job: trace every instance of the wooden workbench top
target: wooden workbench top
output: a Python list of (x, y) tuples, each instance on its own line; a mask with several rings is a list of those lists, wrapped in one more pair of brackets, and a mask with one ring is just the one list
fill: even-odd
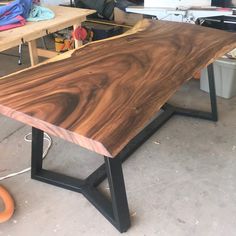
[(86, 20), (86, 16), (87, 16), (96, 12), (93, 10), (76, 8), (57, 6), (45, 6), (52, 10), (55, 14), (55, 17), (52, 19), (43, 21), (35, 22), (27, 22), (24, 26), (0, 32), (0, 52), (17, 46), (23, 43), (28, 42), (32, 40), (37, 39), (46, 35), (57, 31), (73, 25), (74, 24), (78, 24)]
[(122, 36), (87, 45), (73, 52), (69, 58), (60, 60), (39, 66), (5, 78), (0, 80), (0, 113), (82, 146), (88, 149), (110, 157), (116, 156), (134, 136), (140, 132), (159, 110), (162, 106), (184, 82), (190, 79), (192, 75), (223, 54), (236, 47), (236, 35), (232, 33), (211, 29), (189, 24), (159, 21), (143, 20), (133, 29)]

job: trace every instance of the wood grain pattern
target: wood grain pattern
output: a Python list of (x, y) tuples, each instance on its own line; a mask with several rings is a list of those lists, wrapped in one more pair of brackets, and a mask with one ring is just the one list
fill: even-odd
[(67, 58), (32, 68), (0, 80), (0, 113), (80, 145), (88, 149), (110, 157), (115, 157), (136, 134), (140, 132), (161, 107), (175, 92), (184, 82), (190, 79), (192, 75), (223, 54), (236, 47), (236, 35), (234, 34), (189, 24), (160, 21), (143, 20), (127, 33), (113, 39), (90, 44), (76, 50)]

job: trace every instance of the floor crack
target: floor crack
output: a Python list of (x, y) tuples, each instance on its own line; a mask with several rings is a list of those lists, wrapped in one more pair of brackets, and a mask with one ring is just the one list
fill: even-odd
[(24, 125), (21, 126), (15, 130), (13, 131), (1, 140), (0, 139), (0, 143), (4, 142), (4, 141), (13, 135), (17, 132), (24, 127), (26, 126)]

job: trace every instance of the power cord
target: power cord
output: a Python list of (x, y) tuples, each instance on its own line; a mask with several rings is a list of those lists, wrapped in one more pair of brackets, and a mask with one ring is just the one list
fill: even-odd
[[(48, 142), (48, 144), (43, 153), (43, 155), (42, 159), (46, 159), (45, 158), (47, 155), (52, 145), (52, 139), (48, 134), (44, 132), (44, 140)], [(18, 172), (12, 173), (2, 177), (0, 177), (0, 181), (5, 179), (13, 177), (27, 172), (31, 170), (31, 167), (24, 169)], [(29, 133), (28, 134), (24, 136), (24, 140), (27, 142), (32, 142), (32, 137), (29, 137), (33, 135), (32, 134), (31, 132)]]

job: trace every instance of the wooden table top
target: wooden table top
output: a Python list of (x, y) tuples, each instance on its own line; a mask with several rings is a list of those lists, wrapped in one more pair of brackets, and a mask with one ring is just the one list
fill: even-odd
[(65, 29), (67, 27), (71, 26), (76, 23), (78, 24), (86, 20), (86, 16), (94, 13), (94, 10), (76, 8), (57, 6), (45, 6), (52, 10), (55, 14), (55, 18), (49, 20), (36, 22), (27, 22), (24, 26), (0, 32), (0, 52), (19, 45), (23, 42), (28, 42), (32, 40), (37, 39), (51, 33), (53, 33), (59, 30)]
[(179, 23), (160, 21), (143, 20), (134, 28), (126, 34), (111, 39), (89, 44), (79, 49), (75, 50), (69, 58), (38, 66), (10, 76), (0, 80), (0, 113), (17, 120), (40, 129), (103, 155), (115, 157), (135, 135), (137, 135), (184, 82), (190, 79), (192, 75), (220, 56), (236, 47), (236, 34), (184, 23)]

